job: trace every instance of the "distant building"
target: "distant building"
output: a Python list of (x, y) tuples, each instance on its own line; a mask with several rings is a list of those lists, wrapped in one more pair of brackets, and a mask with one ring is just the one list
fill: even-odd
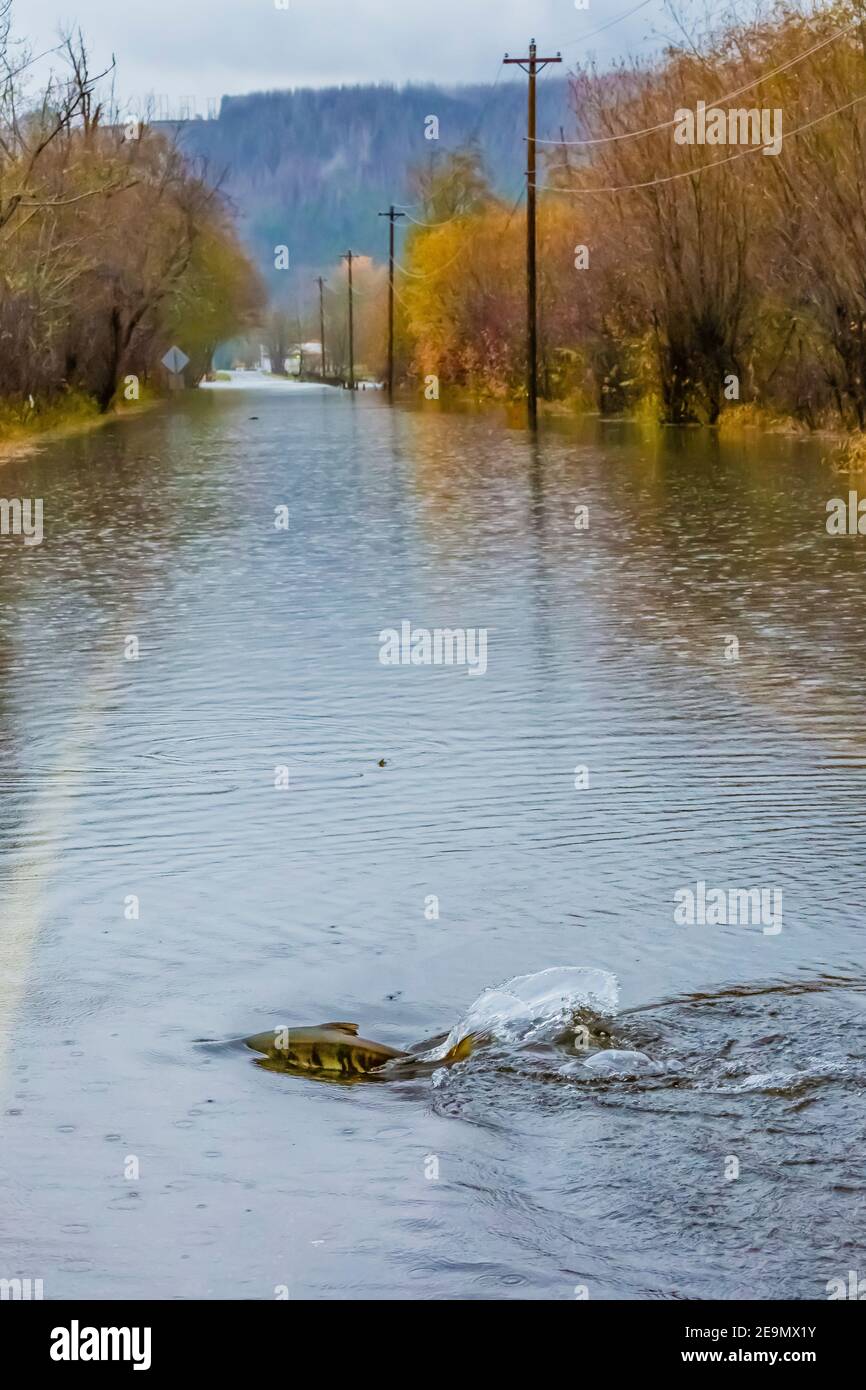
[[(316, 340), (292, 346), (284, 362), (284, 371), (289, 375), (299, 376), (303, 372), (319, 372), (321, 363), (321, 344)], [(259, 370), (269, 373), (272, 369), (270, 355), (263, 345), (260, 349)]]

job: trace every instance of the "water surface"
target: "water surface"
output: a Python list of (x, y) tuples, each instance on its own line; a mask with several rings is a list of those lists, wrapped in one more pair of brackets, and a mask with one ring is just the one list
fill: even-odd
[[(571, 1298), (584, 1286), (592, 1298), (825, 1298), (826, 1280), (863, 1267), (865, 999), (862, 934), (866, 680), (862, 619), (866, 539), (827, 536), (825, 501), (848, 490), (812, 445), (773, 438), (731, 444), (694, 430), (647, 435), (630, 424), (547, 423), (537, 446), (498, 416), (387, 406), (379, 395), (253, 387), (196, 394), (147, 416), (41, 449), (2, 467), (3, 495), (44, 498), (45, 543), (0, 539), (0, 834), (3, 1225), (0, 1276), (43, 1277), (46, 1297), (272, 1298), (285, 1285), (293, 1298)], [(357, 1019), (365, 1035), (399, 1047), (448, 1029), (487, 985), (559, 964), (604, 968), (620, 979), (622, 1042), (660, 1061), (662, 1073), (630, 1080), (563, 1071), (563, 1048), (492, 1048), (438, 1078), (346, 1087), (269, 1073), (241, 1049), (202, 1049), (194, 1041), (333, 1019)], [(379, 632), (401, 624), (488, 630), (487, 672), (379, 664)], [(675, 925), (674, 892), (694, 883), (782, 890), (783, 927)], [(589, 506), (589, 530), (574, 529), (579, 505)], [(274, 528), (278, 507), (289, 507), (289, 531)]]

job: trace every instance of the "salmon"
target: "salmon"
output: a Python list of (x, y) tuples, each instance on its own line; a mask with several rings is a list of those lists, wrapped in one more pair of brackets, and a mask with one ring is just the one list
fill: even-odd
[[(244, 1039), (246, 1046), (291, 1070), (329, 1073), (334, 1075), (357, 1076), (376, 1072), (392, 1061), (411, 1059), (412, 1054), (378, 1042), (358, 1037), (359, 1024), (347, 1022), (331, 1022), (312, 1027), (289, 1028), (285, 1026)], [(464, 1059), (472, 1050), (472, 1038), (464, 1038), (440, 1061), (444, 1065)]]

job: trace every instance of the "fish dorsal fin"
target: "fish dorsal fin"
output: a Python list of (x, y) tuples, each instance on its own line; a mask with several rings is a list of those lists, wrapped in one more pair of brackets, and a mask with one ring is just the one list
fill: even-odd
[(329, 1022), (320, 1026), (323, 1028), (337, 1030), (344, 1032), (349, 1035), (354, 1036), (358, 1035), (359, 1024), (348, 1022)]

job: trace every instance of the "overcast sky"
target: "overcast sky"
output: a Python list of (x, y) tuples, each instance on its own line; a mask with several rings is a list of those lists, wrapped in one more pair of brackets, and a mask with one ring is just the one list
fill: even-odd
[[(627, 51), (651, 51), (661, 32), (673, 33), (673, 25), (664, 17), (664, 0), (631, 0), (589, 0), (587, 9), (578, 9), (575, 0), (139, 0), (14, 0), (17, 35), (27, 35), (37, 50), (51, 46), (61, 26), (80, 25), (96, 60), (103, 64), (114, 52), (118, 66), (118, 95), (129, 101), (150, 93), (167, 96), (173, 103), (191, 97), (204, 115), (209, 98), (264, 89), (374, 81), (401, 83), (422, 80), (442, 82), (493, 81), (503, 51), (524, 52), (531, 37), (571, 63), (591, 51), (603, 63)], [(624, 18), (583, 44), (583, 37), (625, 14)], [(703, 8), (700, 0), (685, 0), (685, 8)]]

